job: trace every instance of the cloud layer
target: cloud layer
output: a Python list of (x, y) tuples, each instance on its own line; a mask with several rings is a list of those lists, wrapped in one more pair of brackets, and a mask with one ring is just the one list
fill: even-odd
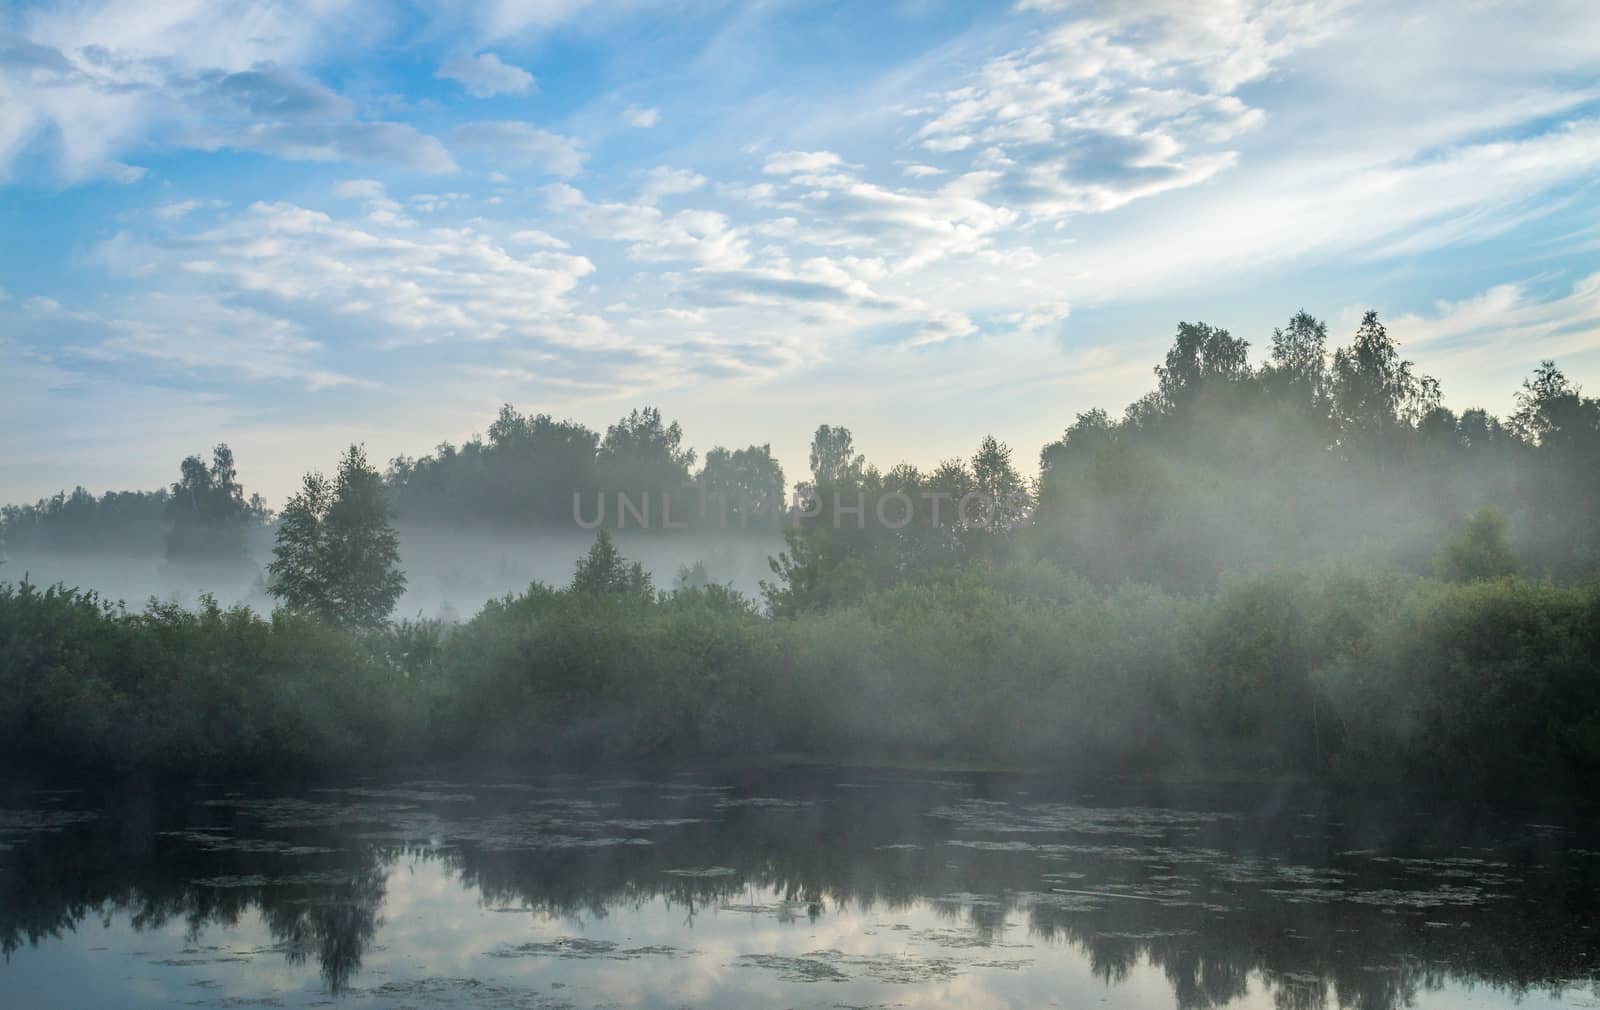
[(0, 317), (13, 374), (50, 377), (3, 390), (41, 406), (79, 380), (182, 392), (243, 423), (295, 402), (303, 417), (382, 425), (385, 406), (427, 395), (440, 425), (489, 413), (499, 397), (534, 398), (541, 409), (611, 412), (640, 397), (707, 421), (769, 411), (766, 424), (706, 431), (706, 440), (802, 438), (819, 419), (844, 420), (920, 461), (967, 450), (938, 441), (957, 412), (992, 416), (1020, 446), (1053, 433), (1074, 410), (1135, 396), (1184, 303), (1265, 328), (1313, 297), (1332, 318), (1374, 304), (1469, 397), (1507, 400), (1521, 370), (1548, 353), (1600, 364), (1592, 261), (1600, 236), (1590, 178), (1600, 158), (1600, 9), (1577, 0), (1483, 2), (1445, 16), (1433, 5), (1265, 0), (1019, 3), (1006, 17), (967, 25), (953, 8), (906, 23), (897, 54), (807, 63), (803, 22), (785, 8), (504, 2), (415, 22), (370, 2), (160, 4), (137, 2), (19, 10), (0, 18), (0, 179), (21, 207), (75, 231), (40, 264), (13, 251)]

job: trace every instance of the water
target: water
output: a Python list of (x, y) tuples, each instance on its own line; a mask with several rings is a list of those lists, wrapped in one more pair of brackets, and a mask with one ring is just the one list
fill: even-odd
[(1039, 777), (810, 770), (673, 773), (627, 780), (569, 777), (483, 783), (406, 782), (293, 792), (197, 790), (186, 793), (106, 797), (13, 790), (0, 796), (0, 1007), (688, 1008), (1007, 1007), (1600, 1007), (1600, 844), (1584, 828), (1476, 813), (1444, 815), (1414, 805), (1372, 810), (1279, 791), (1062, 789)]

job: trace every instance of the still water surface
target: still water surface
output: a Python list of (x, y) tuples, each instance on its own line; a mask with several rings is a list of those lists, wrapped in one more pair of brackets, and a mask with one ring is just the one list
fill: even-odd
[(1274, 791), (1072, 789), (1033, 777), (808, 769), (674, 773), (630, 779), (566, 777), (516, 781), (371, 783), (296, 792), (210, 790), (109, 798), (12, 790), (0, 796), (0, 1007), (257, 1007), (434, 1008), (1069, 1007), (1600, 1007), (1600, 840), (1575, 825), (1407, 807), (1378, 810)]

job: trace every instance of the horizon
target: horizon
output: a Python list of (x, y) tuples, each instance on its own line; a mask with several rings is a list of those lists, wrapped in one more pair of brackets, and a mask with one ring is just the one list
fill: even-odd
[(1088, 408), (1116, 410), (1143, 393), (1179, 319), (1225, 326), (1263, 357), (1272, 329), (1302, 307), (1330, 323), (1330, 345), (1347, 343), (1364, 309), (1377, 309), (1409, 359), (1441, 381), (1446, 404), (1507, 414), (1519, 383), (1546, 357), (1586, 388), (1600, 385), (1600, 208), (1588, 178), (1600, 158), (1600, 11), (1588, 4), (1493, 4), (1448, 16), (1424, 4), (1223, 5), (1201, 12), (1174, 5), (907, 2), (879, 7), (641, 3), (609, 7), (575, 2), (491, 5), (476, 17), (350, 2), (312, 9), (21, 6), (0, 23), (0, 91), (12, 111), (0, 134), (0, 209), (14, 224), (0, 253), (0, 421), (32, 436), (0, 465), (0, 500), (27, 503), (79, 484), (97, 492), (166, 486), (184, 457), (225, 441), (237, 452), (243, 481), (279, 507), (307, 469), (326, 469), (351, 441), (382, 461), (482, 432), (502, 403), (603, 429), (634, 406), (657, 405), (696, 450), (768, 442), (790, 476), (804, 474), (806, 443), (818, 423), (843, 424), (878, 466), (971, 456), (973, 432), (993, 432), (1031, 474), (1038, 450)]

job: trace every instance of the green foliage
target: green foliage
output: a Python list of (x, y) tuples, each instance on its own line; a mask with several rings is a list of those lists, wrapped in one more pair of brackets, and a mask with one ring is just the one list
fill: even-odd
[(153, 602), (143, 613), (131, 613), (77, 591), (0, 584), (0, 697), (1, 750), (8, 764), (62, 772), (147, 769), (187, 775), (277, 772), (394, 760), (416, 714), (408, 683), (370, 639), (344, 632), (315, 618), (283, 611), (266, 620), (242, 608), (224, 609), (207, 600), (195, 611)]
[(1493, 507), (1505, 517), (1505, 540), (1527, 569), (1569, 582), (1600, 572), (1600, 503), (1593, 475), (1600, 472), (1600, 421), (1590, 424), (1582, 396), (1548, 363), (1528, 384), (1510, 428), (1478, 408), (1455, 413), (1440, 406), (1438, 383), (1419, 374), (1374, 312), (1366, 314), (1350, 343), (1329, 353), (1326, 325), (1301, 311), (1273, 335), (1270, 358), (1258, 371), (1239, 364), (1233, 337), (1203, 324), (1183, 324), (1159, 373), (1159, 388), (1131, 405), (1119, 421), (1101, 410), (1081, 412), (1062, 438), (1042, 451), (1039, 497), (1020, 539), (1027, 551), (1054, 558), (1096, 581), (1136, 580), (1183, 592), (1209, 591), (1232, 572), (1351, 559), (1421, 574), (1431, 571), (1440, 530), (1455, 516)]
[(162, 531), (170, 496), (165, 490), (108, 492), (98, 498), (81, 486), (68, 493), (64, 491), (31, 505), (0, 505), (0, 549), (12, 551), (47, 551), (61, 553), (91, 553), (96, 555), (149, 554), (162, 550)]
[(306, 474), (301, 491), (291, 499), (280, 518), (273, 561), (268, 565), (271, 593), (291, 609), (317, 614), (326, 620), (358, 626), (373, 626), (386, 620), (405, 587), (405, 576), (399, 569), (399, 539), (389, 522), (386, 494), (380, 475), (368, 464), (362, 448), (352, 445), (343, 457), (333, 483), (319, 473)]
[[(741, 510), (785, 490), (769, 445), (708, 452), (700, 473), (679, 429), (648, 407), (605, 433), (507, 408), (475, 439), (419, 460), (395, 460), (385, 486), (353, 447), (335, 479), (311, 474), (279, 519), (271, 589), (285, 604), (270, 620), (208, 602), (193, 611), (155, 604), (134, 615), (72, 590), (0, 587), (0, 756), (39, 766), (261, 769), (346, 764), (387, 754), (465, 759), (760, 754), (777, 752), (1051, 762), (1084, 772), (1170, 772), (1430, 779), (1462, 788), (1513, 789), (1536, 780), (1570, 788), (1600, 771), (1600, 405), (1544, 362), (1506, 425), (1479, 409), (1447, 410), (1373, 313), (1330, 355), (1326, 325), (1301, 311), (1274, 333), (1268, 362), (1252, 368), (1245, 341), (1204, 323), (1181, 323), (1155, 386), (1118, 415), (1087, 409), (1042, 453), (1035, 485), (1017, 472), (1010, 449), (990, 435), (970, 457), (879, 470), (858, 452), (848, 428), (821, 425), (759, 608), (700, 566), (682, 570), (670, 593), (602, 532), (563, 589), (538, 585), (489, 603), (470, 622), (384, 623), (402, 587), (387, 494), (413, 515), (571, 523), (572, 494), (675, 493), (690, 481)], [(3, 514), (6, 537), (108, 529), (156, 503), (196, 517), (239, 514), (241, 497), (230, 456), (188, 460), (171, 495), (97, 499), (86, 492)], [(960, 504), (986, 494), (1002, 507), (981, 517)]]
[(852, 435), (848, 428), (824, 424), (819, 426), (814, 435), (809, 456), (809, 465), (814, 485), (854, 484), (860, 480), (864, 472), (865, 457), (855, 452)]
[(719, 446), (708, 451), (698, 482), (707, 499), (706, 506), (709, 514), (724, 528), (772, 528), (783, 515), (786, 485), (782, 467), (772, 455), (770, 445), (765, 444), (732, 451)]
[(260, 495), (245, 497), (230, 447), (220, 443), (214, 447), (210, 465), (197, 455), (186, 458), (180, 466), (180, 478), (166, 490), (109, 492), (97, 497), (81, 486), (29, 505), (0, 505), (0, 551), (106, 555), (146, 555), (163, 553), (169, 562), (243, 562), (249, 559), (251, 535), (270, 521), (271, 514)]
[(180, 479), (172, 484), (165, 511), (169, 526), (166, 538), (167, 560), (180, 562), (207, 560), (240, 561), (248, 557), (247, 533), (250, 524), (264, 519), (264, 509), (259, 499), (246, 502), (232, 452), (225, 443), (214, 446), (211, 466), (198, 456), (191, 456), (182, 461)]
[(787, 549), (768, 561), (777, 581), (762, 581), (763, 595), (769, 609), (775, 616), (792, 616), (859, 600), (869, 587), (865, 565), (861, 558), (842, 554), (832, 548), (838, 534), (824, 525), (807, 530), (791, 527), (784, 532)]
[(630, 563), (623, 557), (608, 533), (601, 529), (589, 551), (578, 561), (570, 588), (573, 593), (586, 596), (611, 596), (629, 598), (647, 602), (655, 597), (651, 578), (639, 562)]
[(1516, 559), (1506, 540), (1505, 519), (1496, 509), (1485, 508), (1469, 516), (1457, 531), (1444, 542), (1436, 558), (1435, 565), (1438, 576), (1446, 581), (1461, 582), (1497, 578), (1513, 574), (1517, 569)]
[(1248, 342), (1235, 338), (1226, 330), (1199, 323), (1180, 322), (1173, 347), (1167, 353), (1164, 364), (1155, 367), (1160, 401), (1167, 410), (1181, 410), (1199, 389), (1207, 383), (1240, 381), (1252, 375), (1248, 360)]
[(1133, 584), (1108, 590), (1038, 558), (862, 594), (855, 602), (775, 618), (717, 584), (655, 595), (629, 585), (630, 564), (598, 543), (584, 567), (621, 577), (610, 589), (534, 587), (491, 603), (464, 625), (420, 621), (357, 631), (287, 608), (266, 619), (206, 602), (195, 612), (155, 603), (137, 615), (72, 590), (0, 587), (0, 761), (55, 770), (157, 769), (183, 774), (354, 767), (402, 759), (493, 760), (802, 753), (833, 758), (935, 758), (1054, 764), (1079, 774), (1305, 775), (1436, 782), (1458, 790), (1576, 789), (1600, 769), (1600, 586), (1573, 588), (1508, 578), (1462, 584), (1354, 569), (1292, 569), (1228, 578), (1215, 592), (1180, 596)]

